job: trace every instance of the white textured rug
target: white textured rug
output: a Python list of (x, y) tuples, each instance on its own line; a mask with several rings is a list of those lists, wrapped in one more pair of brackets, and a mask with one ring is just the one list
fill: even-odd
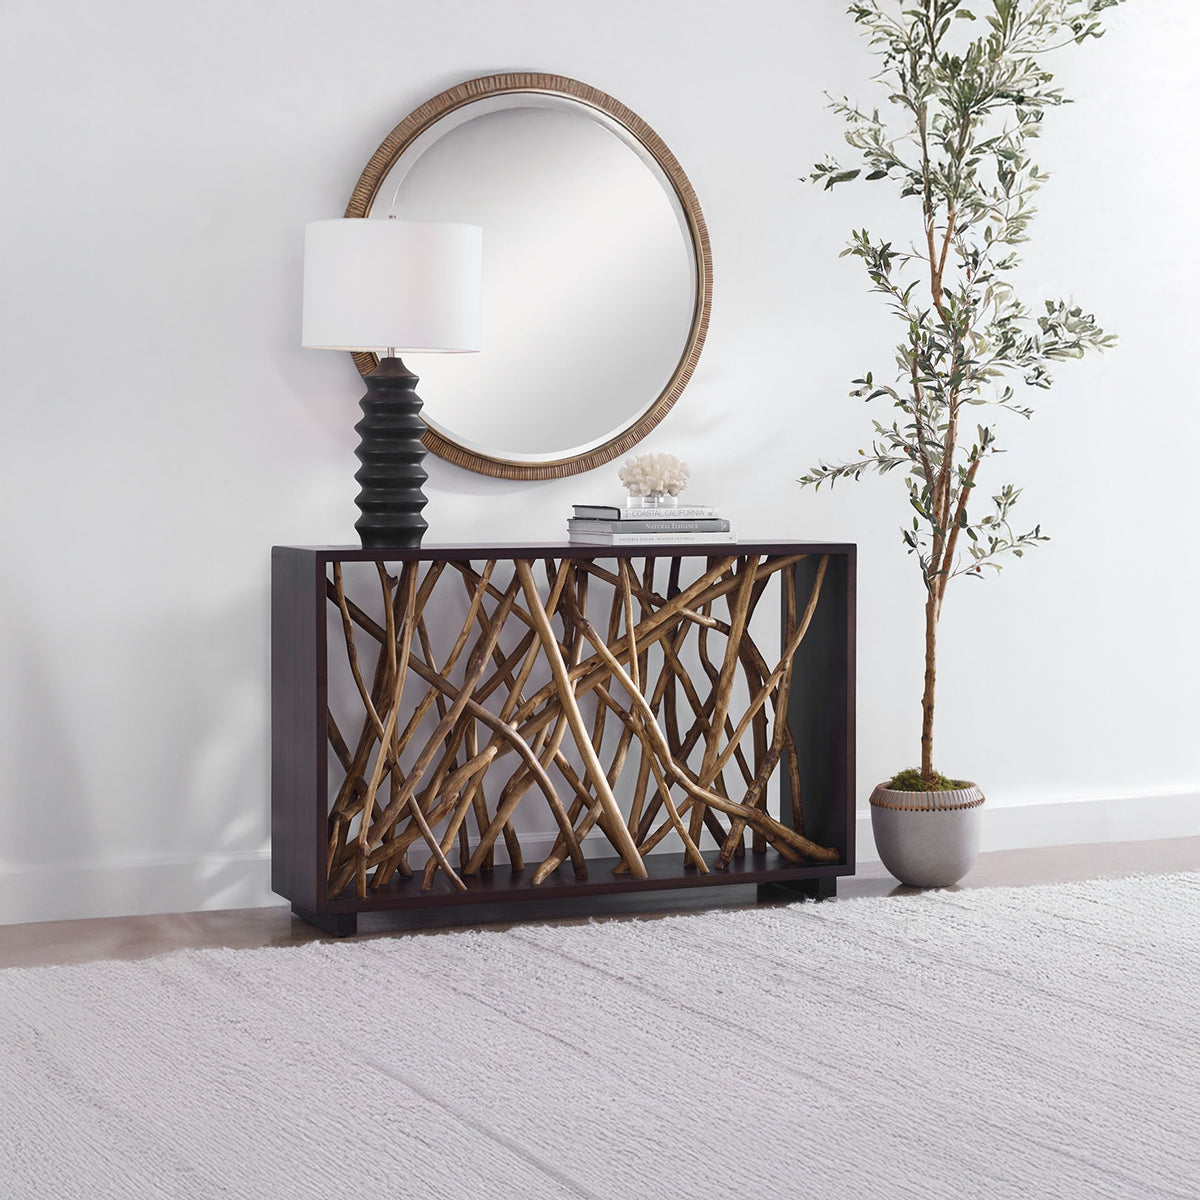
[(965, 1200), (1200, 1198), (1200, 873), (1035, 888), (968, 891), (553, 928), (535, 927), (257, 950), (183, 952), (143, 962), (0, 971), (0, 1197), (29, 1198), (385, 1197), (400, 1200), (573, 1200), (696, 1200), (701, 1197)]

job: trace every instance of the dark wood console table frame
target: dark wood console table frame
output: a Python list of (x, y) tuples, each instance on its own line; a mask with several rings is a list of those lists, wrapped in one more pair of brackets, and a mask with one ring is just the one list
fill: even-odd
[[(355, 933), (358, 913), (535, 900), (737, 884), (783, 887), (819, 898), (835, 894), (837, 877), (854, 873), (855, 547), (846, 543), (746, 543), (610, 547), (551, 544), (438, 545), (386, 551), (332, 546), (272, 548), (272, 885), (302, 918), (337, 936)], [(329, 605), (340, 614), (365, 711), (356, 747), (346, 739), (329, 712)], [(497, 804), (528, 792), (526, 804), (547, 801), (561, 829), (552, 860), (528, 864)], [(431, 645), (421, 607), (445, 578), (472, 602), (456, 651)], [(781, 645), (796, 644), (790, 663), (749, 643), (746, 613), (776, 579), (781, 586)], [(607, 771), (582, 724), (576, 690), (607, 709), (624, 745)], [(377, 620), (345, 593), (342, 564), (371, 563), (380, 578)], [(414, 768), (400, 761), (421, 745), (400, 735), (416, 696), (438, 729)], [(724, 650), (689, 674), (677, 653), (688, 637), (724, 638)], [(641, 776), (633, 813), (613, 813), (611, 784), (622, 763)], [(555, 678), (526, 700), (520, 662), (549, 666)], [(611, 598), (606, 631), (587, 612), (588, 582)], [(758, 710), (728, 711), (731, 680), (738, 670)], [(638, 677), (657, 646), (657, 704), (640, 694)], [(515, 768), (498, 796), (484, 788), (485, 772), (499, 758)], [(583, 835), (593, 825), (607, 837), (614, 856), (585, 857)], [(779, 767), (779, 814), (767, 814), (765, 780)], [(504, 839), (520, 869), (492, 861), (502, 822)], [(330, 749), (345, 771), (337, 797), (330, 797)], [(506, 619), (524, 636), (517, 648), (504, 650), (500, 638)], [(430, 847), (432, 863), (408, 866), (408, 847)], [(652, 846), (673, 830), (686, 848), (654, 852)], [(379, 649), (360, 662), (354, 635)], [(561, 798), (542, 766), (564, 772)], [(786, 693), (785, 728), (769, 717)], [(564, 744), (583, 759), (575, 771), (559, 748)], [(389, 710), (398, 679), (405, 697)], [(462, 679), (435, 667), (444, 657)]]

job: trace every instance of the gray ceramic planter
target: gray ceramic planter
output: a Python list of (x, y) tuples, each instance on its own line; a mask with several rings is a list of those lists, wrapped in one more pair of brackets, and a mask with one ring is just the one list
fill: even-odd
[(955, 883), (968, 872), (977, 854), (979, 843), (979, 823), (984, 797), (977, 785), (969, 784), (957, 790), (929, 792), (894, 791), (882, 785), (876, 787), (870, 798), (873, 831), (877, 850), (884, 867), (903, 883), (917, 887), (944, 887)]

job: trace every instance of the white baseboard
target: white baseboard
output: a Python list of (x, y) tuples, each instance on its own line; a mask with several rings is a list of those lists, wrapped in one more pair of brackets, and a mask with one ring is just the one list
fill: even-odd
[[(254, 851), (0, 869), (0, 924), (117, 916), (275, 906), (286, 903), (270, 890), (270, 851)], [(1135, 797), (1061, 799), (1002, 804), (988, 802), (983, 809), (982, 851), (1137, 841), (1200, 836), (1200, 792)], [(856, 822), (858, 862), (877, 862), (868, 810), (860, 810)], [(531, 861), (547, 852), (555, 839), (554, 831), (542, 835), (522, 832), (522, 843)], [(422, 856), (413, 853), (414, 866)]]
[(270, 850), (257, 851), (168, 856), (0, 869), (0, 924), (269, 906), (285, 903), (270, 890)]

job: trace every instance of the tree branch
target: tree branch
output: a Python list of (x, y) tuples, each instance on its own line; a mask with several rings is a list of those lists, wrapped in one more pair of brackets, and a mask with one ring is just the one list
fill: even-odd
[(959, 532), (965, 523), (970, 494), (973, 488), (976, 474), (983, 457), (981, 453), (971, 463), (961, 488), (953, 525), (950, 530), (943, 571), (938, 577), (936, 588), (936, 603), (935, 616), (940, 618), (940, 612), (946, 587), (951, 575)]

